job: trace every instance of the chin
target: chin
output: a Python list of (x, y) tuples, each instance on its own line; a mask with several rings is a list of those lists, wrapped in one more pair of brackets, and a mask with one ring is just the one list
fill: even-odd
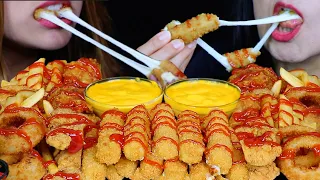
[[(57, 50), (62, 48), (66, 46), (69, 42), (72, 36), (72, 34), (68, 32), (63, 32), (59, 31), (61, 32), (54, 32), (47, 35), (47, 36), (43, 38), (42, 37), (40, 42), (41, 46), (40, 47), (36, 47), (39, 49), (48, 50)], [(37, 45), (39, 46), (39, 44)]]

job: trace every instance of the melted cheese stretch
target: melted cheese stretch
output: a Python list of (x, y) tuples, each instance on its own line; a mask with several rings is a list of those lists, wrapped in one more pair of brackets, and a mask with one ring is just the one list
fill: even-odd
[(240, 91), (236, 88), (228, 84), (224, 83), (216, 82), (208, 80), (196, 80), (194, 81), (184, 81), (173, 85), (169, 87), (165, 90), (165, 101), (170, 104), (173, 108), (179, 112), (185, 110), (192, 110), (202, 115), (207, 113), (214, 108), (218, 107), (227, 113), (235, 108), (236, 102), (240, 97)]
[(120, 79), (118, 80), (113, 80), (95, 84), (90, 87), (87, 91), (87, 96), (96, 101), (100, 103), (112, 105), (123, 106), (134, 105), (138, 105), (154, 100), (162, 94), (162, 91), (156, 83), (151, 81), (150, 82), (137, 79)]

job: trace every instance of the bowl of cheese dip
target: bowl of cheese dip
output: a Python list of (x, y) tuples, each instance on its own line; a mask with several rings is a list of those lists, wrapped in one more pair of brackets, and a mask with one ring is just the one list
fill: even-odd
[(95, 112), (99, 115), (106, 111), (110, 109), (116, 108), (125, 113), (129, 112), (133, 108), (138, 105), (145, 105), (146, 109), (151, 109), (163, 101), (163, 91), (161, 87), (154, 81), (142, 78), (132, 77), (116, 77), (114, 78), (109, 78), (95, 82), (91, 84), (86, 88), (85, 93), (85, 98), (88, 103), (92, 106)]
[(233, 112), (237, 105), (241, 92), (240, 88), (226, 81), (214, 79), (204, 78), (191, 78), (189, 79), (181, 80), (171, 84), (166, 87), (164, 91), (164, 98), (165, 102), (169, 104), (173, 108), (176, 115), (185, 110), (191, 110), (198, 113), (199, 115), (203, 116), (207, 115), (210, 111), (214, 109), (218, 109), (223, 111), (229, 115)]

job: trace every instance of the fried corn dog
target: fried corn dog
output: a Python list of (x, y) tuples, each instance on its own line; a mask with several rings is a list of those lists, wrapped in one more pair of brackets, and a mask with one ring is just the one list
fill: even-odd
[(152, 151), (154, 155), (166, 160), (171, 159), (178, 156), (178, 140), (179, 142), (177, 131), (177, 124), (175, 118), (174, 113), (171, 107), (167, 104), (159, 104), (151, 111), (152, 123), (152, 134), (153, 136)]
[(145, 156), (150, 150), (149, 144), (150, 138), (150, 119), (149, 114), (147, 110), (143, 105), (139, 105), (134, 108), (128, 112), (127, 117), (124, 128), (124, 141), (123, 152), (126, 158), (132, 161), (143, 160)]
[(96, 157), (97, 148), (96, 144), (92, 143), (88, 143), (91, 141), (87, 141), (90, 140), (94, 143), (94, 139), (97, 139), (98, 133), (98, 128), (90, 128), (86, 131), (88, 131), (85, 135), (86, 142), (88, 142), (83, 151), (82, 158), (81, 177), (82, 180), (103, 180), (106, 178), (107, 174), (107, 168), (106, 164), (99, 163)]
[(179, 156), (180, 160), (190, 165), (193, 164), (201, 162), (203, 155), (204, 150), (205, 152), (205, 145), (203, 141), (203, 137), (201, 132), (200, 119), (199, 115), (196, 113), (192, 111), (187, 110), (182, 112), (181, 112), (178, 117), (178, 122), (177, 127), (178, 125), (179, 145)]
[(233, 154), (232, 149), (233, 148), (231, 140), (231, 130), (228, 125), (228, 119), (227, 115), (223, 112), (219, 110), (212, 110), (205, 118), (204, 116), (203, 127), (205, 127), (205, 137), (207, 141), (207, 147), (205, 152), (206, 162), (211, 168), (216, 170), (218, 175), (223, 174), (227, 174), (232, 166), (232, 158)]
[(245, 48), (243, 49), (234, 51), (234, 52), (229, 53), (225, 53), (224, 55), (228, 60), (229, 63), (233, 69), (234, 69), (247, 66), (247, 65), (255, 62), (257, 57), (262, 53), (259, 51), (257, 52), (253, 51), (253, 48)]
[(145, 160), (141, 161), (140, 166), (135, 172), (132, 178), (133, 179), (135, 180), (140, 179), (156, 179), (161, 176), (161, 175), (163, 171), (163, 162), (162, 158), (160, 158), (149, 153), (148, 153), (144, 159)]
[(120, 111), (116, 109), (111, 109), (113, 110), (109, 110), (102, 114), (102, 119), (100, 123), (99, 136), (98, 138), (97, 149), (96, 157), (100, 163), (104, 163), (108, 165), (114, 164), (118, 162), (121, 157), (122, 152), (123, 140), (123, 128), (126, 115)]
[(168, 31), (170, 31), (172, 39), (182, 39), (186, 44), (190, 43), (208, 33), (217, 30), (219, 27), (219, 19), (216, 15), (212, 14), (208, 14), (202, 13), (186, 21), (179, 25), (175, 25), (173, 21), (167, 25)]
[(137, 169), (139, 162), (140, 161), (131, 161), (127, 159), (123, 156), (114, 166), (116, 168), (117, 172), (120, 176), (122, 176), (126, 178), (128, 178), (132, 177), (135, 172)]
[(169, 180), (167, 179), (174, 180), (186, 180), (184, 179), (188, 178), (188, 168), (187, 164), (183, 163), (184, 162), (179, 161), (179, 157), (176, 157), (176, 158), (165, 161), (164, 166), (164, 170), (162, 174), (157, 180)]

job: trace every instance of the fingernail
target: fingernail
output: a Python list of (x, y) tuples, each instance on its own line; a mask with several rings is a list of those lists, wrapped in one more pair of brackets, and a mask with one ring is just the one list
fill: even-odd
[(177, 39), (175, 40), (174, 40), (171, 42), (174, 48), (177, 49), (178, 49), (184, 46), (184, 44), (182, 40)]
[(171, 35), (169, 31), (163, 31), (158, 34), (158, 39), (162, 41), (167, 40), (168, 40), (172, 37), (170, 37)]
[(190, 43), (186, 46), (191, 49), (195, 47), (197, 45), (197, 41), (194, 41)]

